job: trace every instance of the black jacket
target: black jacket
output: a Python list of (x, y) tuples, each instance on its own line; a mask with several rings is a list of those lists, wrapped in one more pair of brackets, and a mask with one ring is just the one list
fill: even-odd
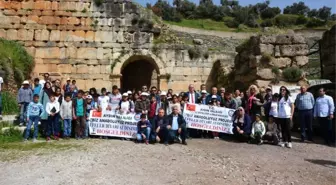
[[(186, 127), (186, 122), (182, 115), (178, 114), (178, 124), (179, 128), (184, 127)], [(168, 125), (172, 126), (173, 120), (173, 114), (171, 114), (167, 116)]]
[(168, 123), (166, 117), (159, 117), (157, 114), (152, 121), (152, 128), (155, 133), (155, 131), (160, 125), (160, 128), (165, 127), (169, 124)]

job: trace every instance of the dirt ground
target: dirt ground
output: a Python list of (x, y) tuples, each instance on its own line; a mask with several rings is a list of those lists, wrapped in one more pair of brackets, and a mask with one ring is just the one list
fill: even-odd
[[(152, 145), (136, 144), (130, 141), (90, 139), (90, 140), (53, 141), (52, 143), (58, 145), (66, 144), (74, 147), (63, 148), (56, 151), (42, 148), (31, 151), (25, 151), (20, 157), (9, 160), (0, 160), (0, 185), (42, 184), (126, 184), (137, 184), (141, 185), (148, 184), (196, 185), (251, 184), (270, 184), (331, 185), (336, 184), (336, 148), (330, 147), (318, 144), (293, 142), (293, 149), (283, 148), (264, 144), (260, 146), (223, 140), (198, 139), (188, 140), (188, 146), (177, 144), (166, 146), (160, 144)], [(1, 157), (10, 151), (0, 151)], [(23, 152), (19, 152), (10, 155), (18, 155)]]

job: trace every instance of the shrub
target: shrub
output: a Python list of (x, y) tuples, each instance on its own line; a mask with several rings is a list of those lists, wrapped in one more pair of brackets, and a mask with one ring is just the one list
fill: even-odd
[(102, 5), (103, 1), (104, 0), (94, 0), (95, 5), (98, 7)]
[(87, 9), (85, 8), (80, 12), (85, 13), (87, 12)]
[(205, 52), (203, 55), (204, 58), (207, 59), (209, 58), (209, 52)]
[(269, 63), (272, 59), (273, 58), (270, 54), (266, 53), (262, 53), (262, 56), (260, 60), (261, 60), (261, 62), (265, 63)]
[(138, 23), (138, 18), (134, 17), (136, 18), (134, 18), (131, 20), (131, 24), (134, 25)]
[(303, 71), (300, 69), (296, 67), (289, 67), (285, 69), (284, 68), (282, 75), (283, 73), (283, 76), (287, 81), (292, 82), (297, 82), (302, 77)]
[(230, 28), (237, 28), (239, 26), (239, 22), (237, 21), (232, 17), (224, 17), (223, 20), (225, 25), (229, 27)]
[(261, 27), (270, 27), (274, 26), (274, 19), (266, 19), (261, 23)]
[(18, 105), (16, 99), (16, 97), (8, 92), (3, 92), (1, 93), (2, 99), (2, 104), (3, 114), (5, 115), (18, 114), (19, 110)]
[(275, 24), (280, 27), (288, 27), (296, 24), (297, 23), (298, 15), (286, 14), (281, 14), (275, 17)]
[(326, 21), (321, 20), (317, 18), (312, 18), (307, 22), (306, 26), (310, 28), (315, 27), (323, 26), (326, 25)]
[(296, 24), (299, 25), (306, 24), (308, 20), (305, 16), (301, 15), (297, 18)]
[(10, 126), (8, 130), (2, 131), (0, 129), (0, 143), (2, 144), (7, 142), (11, 142), (20, 141), (22, 140), (23, 134), (19, 129), (15, 128), (12, 126)]
[(279, 75), (280, 73), (280, 71), (278, 67), (273, 67), (272, 69), (272, 73), (276, 74), (274, 75)]
[(147, 26), (150, 30), (151, 29), (155, 26), (154, 25), (153, 21), (148, 20), (147, 22)]
[(201, 57), (201, 52), (198, 48), (194, 47), (195, 48), (190, 48), (189, 47), (188, 52), (190, 59), (197, 59)]
[(244, 25), (245, 24), (240, 24), (237, 29), (238, 32), (242, 32), (248, 30), (248, 26)]

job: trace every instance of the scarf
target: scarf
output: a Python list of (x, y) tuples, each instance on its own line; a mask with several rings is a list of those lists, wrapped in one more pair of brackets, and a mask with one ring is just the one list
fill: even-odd
[(247, 106), (248, 115), (249, 114), (252, 107), (253, 101), (253, 97), (254, 99), (255, 95), (251, 95), (248, 99), (248, 105), (247, 103), (248, 108)]

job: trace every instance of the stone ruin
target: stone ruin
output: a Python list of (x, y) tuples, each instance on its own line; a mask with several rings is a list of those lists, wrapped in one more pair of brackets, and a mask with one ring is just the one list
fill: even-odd
[(325, 32), (320, 42), (320, 54), (322, 66), (321, 67), (322, 78), (332, 80), (330, 81), (335, 82), (336, 58), (336, 25), (334, 25), (330, 30)]
[[(207, 55), (202, 54), (198, 57), (191, 57), (189, 53), (190, 46), (178, 43), (164, 43), (168, 40), (161, 43), (154, 42), (156, 37), (161, 34), (160, 28), (155, 26), (151, 17), (144, 16), (138, 6), (127, 0), (104, 0), (98, 7), (93, 0), (69, 0), (63, 1), (55, 0), (19, 1), (9, 0), (0, 2), (0, 37), (20, 42), (35, 59), (35, 67), (31, 77), (41, 77), (43, 73), (50, 73), (52, 79), (61, 79), (63, 83), (67, 78), (76, 79), (80, 88), (87, 90), (92, 87), (99, 89), (105, 87), (111, 91), (112, 85), (117, 85), (127, 90), (132, 87), (139, 88), (145, 84), (149, 86), (157, 86), (161, 89), (174, 88), (177, 92), (186, 90), (189, 83), (193, 83), (197, 86), (207, 82), (213, 65), (217, 61), (222, 60), (232, 63), (234, 55), (221, 52), (211, 52)], [(197, 51), (208, 51), (200, 45)], [(143, 63), (142, 67), (139, 71), (139, 62)]]
[[(309, 49), (305, 39), (303, 36), (292, 33), (291, 34), (275, 35), (266, 35), (252, 36), (249, 40), (235, 49), (238, 53), (235, 59), (233, 75), (233, 86), (241, 88), (247, 88), (246, 85), (251, 84), (255, 84), (259, 87), (265, 87), (273, 83), (288, 84), (282, 76), (282, 71), (286, 68), (295, 66), (300, 68), (308, 63), (308, 58), (307, 56)], [(278, 70), (278, 77), (274, 72), (274, 70)], [(303, 75), (298, 81), (304, 79)], [(297, 83), (291, 83), (295, 85)]]

